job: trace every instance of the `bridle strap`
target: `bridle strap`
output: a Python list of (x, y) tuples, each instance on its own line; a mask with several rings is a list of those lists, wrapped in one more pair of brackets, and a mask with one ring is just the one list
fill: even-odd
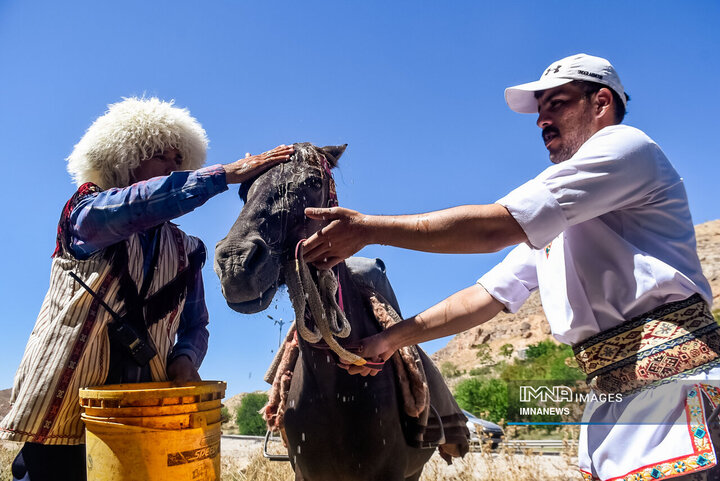
[[(292, 266), (286, 266), (286, 282), (295, 313), (297, 329), (303, 339), (312, 345), (323, 339), (328, 346), (344, 362), (360, 366), (366, 364), (366, 360), (342, 347), (334, 337), (346, 338), (350, 332), (350, 325), (344, 313), (334, 298), (339, 284), (332, 270), (318, 270), (318, 285), (315, 284), (308, 267), (303, 258), (303, 240), (299, 241), (296, 247)], [(315, 322), (315, 327), (311, 330), (305, 323), (305, 307), (308, 306)]]

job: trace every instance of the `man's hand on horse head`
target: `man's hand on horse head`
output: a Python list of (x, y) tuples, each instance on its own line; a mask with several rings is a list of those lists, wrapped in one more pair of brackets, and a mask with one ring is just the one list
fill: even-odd
[(226, 175), (226, 181), (228, 184), (239, 183), (252, 179), (268, 169), (282, 162), (287, 162), (294, 153), (294, 145), (281, 145), (271, 150), (258, 155), (254, 155), (247, 154), (244, 158), (228, 164), (223, 165)]
[(340, 207), (330, 208), (305, 208), (305, 215), (314, 220), (331, 221), (304, 242), (304, 257), (306, 262), (312, 263), (320, 269), (328, 269), (356, 253), (366, 245), (370, 243), (368, 237), (369, 229), (367, 216), (356, 211)]

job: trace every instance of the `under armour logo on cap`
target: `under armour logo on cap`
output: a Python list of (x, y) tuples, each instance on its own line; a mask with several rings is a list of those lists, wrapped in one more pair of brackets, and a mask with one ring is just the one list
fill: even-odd
[(562, 66), (563, 65), (558, 64), (553, 71), (553, 67), (552, 66), (548, 68), (544, 75), (546, 76), (552, 71), (556, 74), (558, 73)]

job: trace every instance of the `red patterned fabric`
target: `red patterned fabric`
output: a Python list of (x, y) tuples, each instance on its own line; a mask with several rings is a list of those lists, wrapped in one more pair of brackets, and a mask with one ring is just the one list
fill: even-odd
[(94, 195), (103, 190), (93, 183), (88, 182), (80, 186), (79, 188), (71, 198), (65, 205), (62, 212), (60, 220), (58, 224), (55, 250), (51, 257), (56, 257), (64, 252), (68, 252), (70, 228), (70, 217), (74, 209), (80, 201), (89, 196)]

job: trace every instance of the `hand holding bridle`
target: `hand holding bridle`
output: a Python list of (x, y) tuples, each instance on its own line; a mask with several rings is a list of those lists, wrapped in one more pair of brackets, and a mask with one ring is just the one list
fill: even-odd
[(329, 269), (345, 259), (353, 255), (369, 243), (369, 229), (366, 222), (367, 216), (356, 211), (340, 207), (330, 208), (308, 208), (304, 210), (307, 217), (318, 220), (330, 220), (331, 222), (307, 239), (304, 243), (304, 255), (306, 261), (312, 263), (320, 269)]
[[(375, 335), (370, 336), (362, 340), (360, 344), (360, 348), (357, 352), (358, 355), (369, 361), (384, 362), (388, 360), (394, 353), (396, 349), (390, 346), (385, 334), (386, 330)], [(360, 366), (350, 364), (340, 363), (337, 365), (351, 374), (365, 376), (369, 375), (374, 376), (378, 374), (381, 370), (376, 367), (366, 365)]]

